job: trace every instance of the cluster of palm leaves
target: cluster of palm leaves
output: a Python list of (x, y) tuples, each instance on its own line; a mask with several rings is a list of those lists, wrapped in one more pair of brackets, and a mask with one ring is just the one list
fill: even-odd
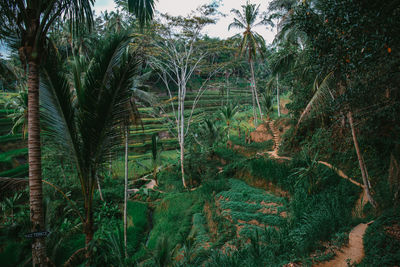
[(130, 51), (128, 44), (130, 40), (127, 34), (113, 34), (99, 41), (97, 48), (92, 57), (88, 58), (76, 56), (66, 66), (58, 54), (47, 59), (43, 72), (41, 87), (41, 96), (46, 134), (52, 137), (52, 140), (62, 146), (66, 157), (70, 158), (76, 169), (83, 194), (85, 213), (83, 222), (86, 236), (86, 242), (89, 243), (93, 237), (93, 208), (92, 203), (94, 190), (99, 180), (99, 176), (110, 156), (115, 156), (116, 147), (122, 144), (124, 126), (134, 119), (132, 104), (132, 88), (133, 81), (137, 75), (141, 61), (139, 56), (134, 51)]
[(232, 126), (232, 122), (237, 114), (239, 110), (239, 107), (237, 103), (229, 102), (228, 103), (220, 108), (220, 112), (222, 117), (226, 124), (226, 128), (227, 134), (228, 140), (230, 136), (230, 131)]

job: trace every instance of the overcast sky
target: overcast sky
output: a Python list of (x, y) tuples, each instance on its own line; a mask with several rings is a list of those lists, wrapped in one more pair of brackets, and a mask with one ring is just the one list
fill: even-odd
[[(219, 9), (220, 12), (226, 14), (227, 16), (219, 19), (219, 21), (214, 25), (210, 25), (205, 28), (204, 33), (205, 33), (212, 37), (226, 38), (241, 32), (235, 29), (228, 30), (228, 26), (233, 20), (233, 14), (229, 13), (232, 8), (241, 10), (241, 5), (245, 4), (247, 0), (221, 0), (222, 3)], [(168, 13), (175, 16), (180, 15), (187, 15), (201, 5), (210, 3), (210, 0), (158, 0), (155, 7), (158, 12), (163, 13)], [(94, 7), (96, 14), (100, 14), (100, 12), (106, 10), (110, 11), (115, 10), (114, 0), (96, 0)], [(269, 26), (260, 26), (255, 28), (256, 31), (263, 36), (267, 43), (272, 43), (276, 30), (271, 30)], [(260, 13), (266, 11), (270, 0), (251, 0), (251, 4), (261, 4), (260, 9)]]

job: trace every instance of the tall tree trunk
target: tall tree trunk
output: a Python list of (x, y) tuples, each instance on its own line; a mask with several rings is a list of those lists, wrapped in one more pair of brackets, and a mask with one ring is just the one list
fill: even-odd
[(278, 73), (276, 78), (277, 82), (277, 107), (278, 117), (280, 117), (280, 98), (279, 83), (279, 78)]
[(127, 210), (128, 190), (128, 141), (129, 131), (129, 127), (126, 127), (125, 138), (125, 179), (124, 198), (124, 242), (125, 256), (127, 259)]
[(367, 174), (366, 166), (363, 159), (356, 135), (356, 131), (355, 130), (353, 120), (352, 113), (350, 110), (347, 115), (351, 129), (353, 140), (353, 141), (356, 151), (359, 163), (363, 181), (365, 193), (366, 193), (368, 200), (375, 209), (377, 206), (377, 204), (373, 198), (370, 192), (369, 183), (368, 172)]
[[(29, 168), (30, 209), (30, 215), (32, 232), (44, 231), (44, 220), (42, 200), (43, 198), (41, 172), (41, 153), (40, 132), (39, 99), (39, 65), (37, 61), (31, 59), (28, 64), (29, 65), (28, 84), (28, 146)], [(46, 266), (46, 252), (45, 239), (43, 238), (34, 238), (32, 245), (32, 260), (33, 266)]]
[(259, 101), (256, 85), (256, 83), (254, 71), (254, 64), (253, 60), (250, 60), (251, 71), (252, 79), (252, 83), (255, 96), (256, 101), (259, 111), (261, 119), (262, 120), (263, 120), (263, 116), (261, 108)]

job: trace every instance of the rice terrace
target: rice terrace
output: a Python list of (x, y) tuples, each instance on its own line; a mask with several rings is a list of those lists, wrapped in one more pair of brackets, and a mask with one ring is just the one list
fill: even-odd
[(0, 0), (0, 266), (48, 266), (265, 267), (297, 267), (400, 266), (400, 1), (306, 0)]

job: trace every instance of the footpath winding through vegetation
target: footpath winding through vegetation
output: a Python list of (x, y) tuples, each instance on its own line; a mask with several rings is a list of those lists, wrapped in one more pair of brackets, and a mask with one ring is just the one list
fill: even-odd
[[(349, 235), (349, 241), (347, 245), (340, 249), (336, 256), (332, 260), (315, 265), (317, 267), (328, 267), (332, 266), (339, 267), (345, 267), (349, 264), (360, 263), (364, 257), (364, 251), (363, 238), (367, 228), (372, 222), (366, 223), (361, 223), (352, 229)], [(318, 163), (324, 165), (333, 170), (341, 177), (347, 180), (363, 189), (362, 193), (357, 201), (354, 211), (362, 211), (363, 207), (368, 202), (364, 201), (367, 199), (363, 185), (347, 176), (343, 171), (335, 167), (331, 164), (327, 162), (323, 161), (318, 161)], [(281, 135), (280, 131), (276, 128), (273, 119), (267, 122), (271, 130), (273, 137), (274, 145), (272, 151), (265, 152), (272, 158), (282, 160), (290, 160), (293, 159), (289, 157), (279, 156), (278, 154), (281, 141)]]

